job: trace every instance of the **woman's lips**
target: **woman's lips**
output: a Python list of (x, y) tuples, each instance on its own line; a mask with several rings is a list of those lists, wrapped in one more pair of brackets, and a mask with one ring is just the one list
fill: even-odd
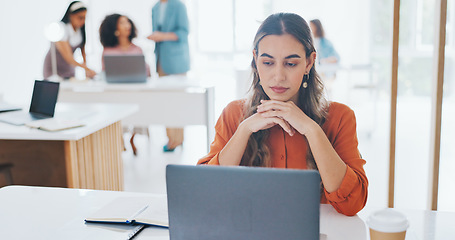
[(288, 89), (289, 88), (281, 87), (271, 87), (272, 91), (276, 93), (283, 93), (287, 91)]

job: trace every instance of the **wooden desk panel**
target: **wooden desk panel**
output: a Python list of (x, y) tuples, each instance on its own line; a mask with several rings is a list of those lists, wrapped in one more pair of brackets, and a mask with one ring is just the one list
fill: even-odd
[[(57, 103), (55, 119), (77, 119), (84, 123), (84, 126), (55, 132), (49, 132), (22, 126), (17, 126), (4, 123), (0, 123), (0, 162), (10, 162), (14, 164), (12, 171), (13, 184), (37, 186), (65, 187), (104, 190), (123, 190), (123, 168), (121, 156), (123, 148), (122, 143), (123, 134), (121, 120), (138, 110), (138, 106), (133, 104), (79, 104)], [(4, 178), (0, 177), (0, 186), (5, 185)]]
[[(122, 144), (122, 127), (119, 121), (102, 129), (79, 140), (56, 141), (38, 140), (0, 140), (0, 162), (14, 162), (14, 166), (12, 172), (14, 184), (23, 185), (79, 188), (105, 190), (123, 190), (123, 167), (121, 158)], [(3, 178), (0, 186), (4, 185)]]
[(72, 188), (96, 189), (109, 190), (123, 190), (123, 165), (121, 157), (122, 147), (122, 130), (121, 123), (117, 122), (80, 140), (74, 141), (69, 141), (65, 142), (65, 156), (68, 186)]
[(0, 140), (0, 162), (13, 162), (14, 166), (11, 170), (14, 184), (24, 185), (41, 186), (66, 187), (68, 185), (65, 172), (65, 161), (61, 161), (64, 159), (64, 141), (49, 141), (19, 140)]

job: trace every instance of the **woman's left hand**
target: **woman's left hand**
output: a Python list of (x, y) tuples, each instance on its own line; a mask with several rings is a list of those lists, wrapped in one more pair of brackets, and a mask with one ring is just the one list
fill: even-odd
[(314, 127), (319, 126), (310, 118), (296, 105), (291, 101), (285, 102), (273, 100), (261, 100), (261, 105), (258, 106), (257, 111), (259, 113), (264, 117), (277, 117), (281, 118), (287, 122), (297, 131), (301, 134), (306, 135)]
[(154, 32), (146, 38), (148, 38), (148, 39), (156, 42), (160, 42), (163, 41), (164, 37), (164, 34), (163, 33), (159, 31), (156, 31)]
[(179, 39), (177, 35), (173, 32), (164, 32), (156, 31), (152, 33), (152, 34), (147, 37), (148, 39), (156, 42), (171, 41), (176, 41)]

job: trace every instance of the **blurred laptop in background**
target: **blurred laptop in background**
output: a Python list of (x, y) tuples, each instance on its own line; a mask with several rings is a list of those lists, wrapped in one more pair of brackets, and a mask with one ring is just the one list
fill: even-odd
[(32, 121), (37, 120), (48, 118), (52, 118), (54, 114), (59, 91), (59, 83), (55, 82), (35, 80), (31, 102), (29, 112), (21, 111), (17, 111), (0, 113), (0, 121), (15, 125), (23, 125), (27, 123)]
[(144, 55), (104, 55), (105, 78), (107, 83), (145, 83), (147, 80), (147, 69)]

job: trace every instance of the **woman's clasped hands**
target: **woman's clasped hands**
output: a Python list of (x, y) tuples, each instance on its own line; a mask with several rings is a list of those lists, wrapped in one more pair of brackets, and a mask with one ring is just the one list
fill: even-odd
[(257, 113), (253, 114), (252, 116), (245, 120), (251, 132), (255, 132), (266, 129), (270, 128), (278, 124), (291, 136), (295, 135), (295, 131), (298, 131), (301, 135), (306, 135), (316, 123), (310, 118), (297, 106), (291, 101), (286, 102), (274, 100), (261, 100), (261, 104), (257, 108)]

